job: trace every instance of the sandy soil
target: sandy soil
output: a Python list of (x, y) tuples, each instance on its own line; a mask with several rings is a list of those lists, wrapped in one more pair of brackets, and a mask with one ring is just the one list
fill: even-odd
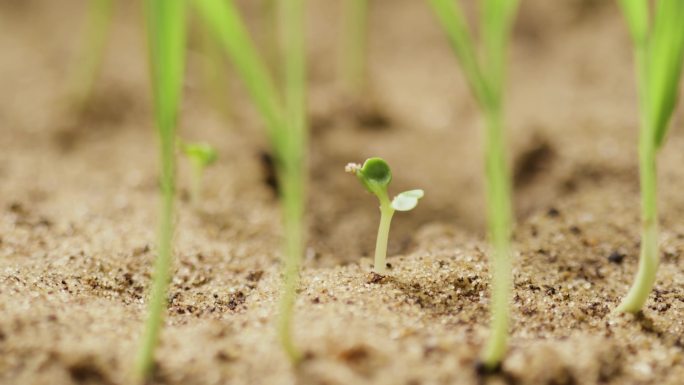
[[(207, 173), (205, 200), (197, 211), (187, 203), (187, 164), (181, 162), (174, 277), (169, 295), (169, 311), (153, 384), (681, 384), (684, 377), (684, 222), (683, 118), (680, 111), (659, 161), (662, 263), (654, 292), (642, 316), (617, 316), (610, 313), (630, 285), (637, 263), (639, 240), (638, 177), (636, 161), (636, 105), (631, 54), (625, 29), (614, 2), (575, 0), (563, 2), (524, 0), (512, 47), (507, 125), (515, 180), (516, 213), (512, 344), (500, 374), (483, 378), (473, 369), (487, 332), (489, 278), (483, 224), (481, 129), (478, 114), (443, 35), (423, 2), (408, 0), (377, 0), (372, 8), (370, 90), (375, 109), (361, 120), (341, 109), (335, 81), (336, 1), (311, 1), (311, 198), (309, 204), (310, 238), (297, 308), (295, 337), (310, 359), (293, 369), (277, 346), (274, 330), (279, 281), (279, 210), (262, 161), (267, 148), (261, 126), (238, 81), (230, 80), (231, 120), (211, 107), (200, 79), (201, 53), (192, 45), (180, 133), (186, 138), (209, 141), (220, 150), (220, 162)], [(125, 384), (141, 329), (155, 246), (157, 187), (156, 137), (151, 122), (141, 19), (134, 2), (123, 2), (115, 18), (113, 36), (90, 108), (80, 117), (63, 112), (63, 95), (79, 43), (84, 1), (30, 1), (0, 2), (0, 149), (0, 384)], [(394, 191), (422, 187), (427, 193), (416, 211), (395, 216), (390, 242), (390, 276), (379, 283), (368, 282), (377, 217), (375, 200), (343, 171), (344, 163), (382, 155), (395, 169)]]

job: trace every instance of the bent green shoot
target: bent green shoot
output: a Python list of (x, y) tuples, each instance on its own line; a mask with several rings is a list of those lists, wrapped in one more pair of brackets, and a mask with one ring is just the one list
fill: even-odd
[(233, 1), (215, 0), (196, 0), (195, 4), (203, 18), (221, 41), (264, 121), (274, 154), (280, 189), (285, 238), (284, 247), (284, 279), (280, 305), (280, 314), (278, 322), (278, 334), (282, 347), (292, 362), (298, 362), (302, 356), (292, 339), (292, 321), (297, 288), (299, 284), (299, 270), (303, 254), (304, 240), (303, 216), (306, 193), (306, 158), (308, 135), (306, 120), (306, 91), (305, 82), (306, 74), (304, 40), (304, 0), (282, 0), (277, 2), (278, 19), (283, 39), (281, 64), (279, 68), (283, 68), (284, 95), (278, 94), (273, 75), (255, 47)]
[(92, 92), (96, 77), (100, 69), (112, 18), (114, 1), (112, 0), (90, 0), (88, 9), (86, 29), (83, 35), (86, 37), (75, 66), (75, 70), (71, 78), (70, 91), (70, 103), (73, 108), (77, 110), (83, 109)]
[(206, 143), (181, 143), (180, 146), (182, 151), (189, 161), (191, 168), (191, 187), (190, 191), (191, 203), (193, 207), (198, 207), (201, 200), (204, 170), (216, 161), (218, 157), (217, 151), (213, 147)]
[(163, 317), (167, 304), (167, 292), (171, 274), (172, 256), (173, 214), (175, 187), (175, 168), (176, 128), (184, 68), (185, 26), (184, 1), (153, 0), (144, 1), (149, 51), (150, 69), (152, 81), (153, 101), (156, 125), (159, 133), (161, 158), (161, 190), (162, 200), (160, 213), (158, 255), (155, 262), (154, 273), (149, 302), (149, 313), (137, 358), (135, 373), (138, 381), (142, 382), (151, 374), (154, 362), (154, 355), (163, 321)]
[(620, 0), (620, 4), (625, 15), (634, 45), (640, 110), (639, 157), (641, 193), (642, 238), (638, 272), (631, 288), (616, 310), (620, 312), (636, 313), (641, 311), (654, 285), (659, 261), (657, 197), (657, 169), (656, 158), (658, 150), (663, 144), (676, 103), (684, 53), (684, 2), (680, 0), (659, 0), (656, 7), (652, 27), (650, 27), (649, 4), (648, 0)]
[(340, 76), (346, 91), (351, 93), (355, 96), (359, 95), (366, 83), (367, 59), (366, 53), (368, 37), (367, 38), (368, 8), (368, 0), (342, 0), (342, 30), (340, 35), (341, 41)]
[(485, 144), (486, 172), (486, 188), (489, 235), (493, 248), (492, 268), (493, 272), (491, 309), (492, 319), (490, 336), (482, 357), (482, 363), (487, 370), (493, 370), (499, 365), (506, 351), (508, 333), (510, 292), (511, 288), (511, 255), (510, 238), (512, 221), (510, 177), (506, 162), (503, 128), (503, 105), (506, 52), (511, 28), (518, 4), (518, 0), (481, 0), (480, 23), (482, 42), (482, 57), (478, 57), (476, 48), (461, 7), (455, 0), (428, 0), (428, 1), (449, 39), (473, 94), (485, 116), (486, 126)]
[(376, 243), (374, 265), (374, 272), (383, 276), (386, 272), (386, 257), (391, 220), (395, 211), (409, 211), (416, 207), (419, 199), (424, 196), (424, 191), (419, 189), (411, 190), (400, 193), (390, 201), (389, 197), (388, 188), (392, 178), (391, 170), (388, 164), (382, 159), (377, 157), (368, 159), (361, 165), (350, 163), (345, 167), (345, 171), (356, 175), (365, 188), (377, 197), (380, 203), (380, 210), (381, 216)]

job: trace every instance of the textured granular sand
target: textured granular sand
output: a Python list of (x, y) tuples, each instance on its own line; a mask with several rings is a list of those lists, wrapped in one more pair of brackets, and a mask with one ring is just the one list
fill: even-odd
[[(372, 108), (357, 114), (339, 105), (334, 85), (335, 1), (311, 2), (311, 195), (308, 220), (310, 237), (296, 309), (295, 337), (308, 359), (293, 369), (279, 349), (274, 330), (280, 279), (278, 206), (268, 179), (268, 154), (260, 124), (237, 81), (229, 85), (234, 104), (230, 123), (210, 107), (198, 76), (200, 53), (191, 46), (181, 136), (215, 143), (221, 155), (217, 165), (207, 171), (204, 202), (194, 211), (187, 200), (188, 165), (180, 162), (174, 273), (154, 384), (638, 384), (681, 384), (684, 377), (684, 223), (682, 114), (676, 115), (672, 132), (659, 160), (662, 262), (654, 292), (639, 316), (610, 314), (633, 279), (639, 252), (639, 194), (636, 158), (636, 108), (631, 53), (623, 21), (612, 2), (577, 0), (560, 3), (532, 0), (523, 2), (511, 52), (508, 128), (517, 205), (510, 349), (499, 374), (481, 378), (474, 368), (487, 333), (489, 292), (488, 251), (483, 235), (481, 132), (477, 112), (444, 37), (422, 1), (386, 0), (374, 2), (370, 43)], [(79, 117), (64, 113), (59, 101), (77, 44), (77, 20), (83, 13), (81, 1), (0, 3), (0, 73), (4, 91), (0, 97), (0, 352), (0, 384), (126, 384), (143, 323), (155, 245), (157, 197), (156, 138), (151, 123), (140, 18), (134, 2), (122, 2), (100, 81), (88, 112)], [(390, 241), (389, 276), (379, 279), (370, 274), (377, 213), (376, 201), (342, 170), (346, 163), (380, 155), (394, 166), (393, 192), (422, 187), (427, 194), (415, 211), (395, 216)]]

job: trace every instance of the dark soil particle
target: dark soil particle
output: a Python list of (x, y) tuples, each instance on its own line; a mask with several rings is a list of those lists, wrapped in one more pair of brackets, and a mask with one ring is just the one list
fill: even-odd
[(613, 251), (608, 257), (608, 261), (615, 264), (621, 264), (626, 256), (625, 254), (618, 251)]
[(270, 152), (266, 151), (261, 151), (258, 153), (258, 157), (261, 168), (262, 178), (261, 176), (263, 182), (269, 189), (273, 194), (274, 198), (279, 195), (279, 191), (278, 178), (277, 178), (275, 161), (273, 157)]
[(514, 164), (514, 184), (516, 188), (520, 188), (531, 183), (541, 174), (549, 172), (556, 157), (556, 152), (550, 143), (546, 140), (538, 139), (538, 142), (532, 147), (527, 149), (519, 155)]
[(387, 280), (386, 281), (387, 276), (375, 273), (376, 272), (372, 272), (368, 274), (367, 283), (372, 284), (377, 284), (386, 282)]

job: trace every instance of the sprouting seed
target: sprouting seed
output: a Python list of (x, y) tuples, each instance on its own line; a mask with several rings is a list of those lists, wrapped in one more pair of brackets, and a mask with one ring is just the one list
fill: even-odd
[(212, 146), (206, 143), (181, 143), (181, 149), (190, 162), (191, 168), (191, 203), (196, 208), (201, 200), (204, 170), (218, 159), (217, 151)]
[(403, 192), (396, 196), (390, 201), (388, 191), (388, 187), (392, 179), (392, 175), (390, 167), (383, 159), (375, 157), (366, 160), (363, 165), (350, 163), (345, 166), (345, 171), (356, 175), (365, 188), (379, 199), (381, 218), (377, 236), (374, 263), (374, 272), (381, 275), (386, 273), (386, 256), (391, 220), (395, 211), (409, 211), (416, 207), (419, 199), (424, 196), (424, 191), (420, 189), (411, 190)]

